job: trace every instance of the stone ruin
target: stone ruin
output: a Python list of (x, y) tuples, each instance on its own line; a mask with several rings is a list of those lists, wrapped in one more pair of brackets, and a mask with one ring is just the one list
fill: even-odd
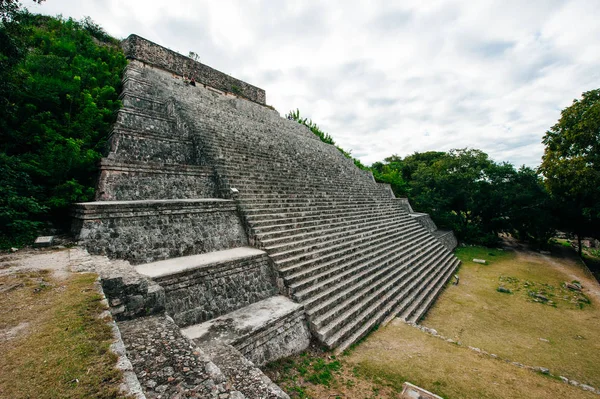
[[(75, 205), (73, 229), (88, 252), (122, 260), (98, 271), (112, 313), (119, 326), (127, 352), (147, 397), (246, 397), (288, 397), (256, 367), (304, 350), (312, 339), (340, 353), (376, 327), (398, 317), (411, 323), (421, 319), (460, 262), (450, 252), (457, 244), (452, 232), (438, 230), (428, 215), (414, 212), (406, 198), (396, 198), (388, 185), (376, 183), (371, 173), (360, 170), (333, 146), (322, 142), (304, 126), (286, 119), (266, 105), (264, 91), (133, 34), (122, 42), (129, 62), (123, 77), (122, 106), (111, 134), (106, 156), (101, 162), (95, 202)], [(183, 77), (195, 79), (195, 87)]]

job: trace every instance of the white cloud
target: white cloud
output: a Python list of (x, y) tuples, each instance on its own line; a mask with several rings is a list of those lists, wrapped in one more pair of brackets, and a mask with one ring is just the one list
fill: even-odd
[(136, 0), (126, 2), (91, 0), (73, 3), (65, 0), (51, 0), (39, 6), (24, 2), (32, 11), (81, 18), (88, 15), (113, 35), (120, 37), (135, 33), (182, 53), (197, 52), (206, 64), (267, 90), (267, 101), (283, 113), (296, 108), (314, 120), (343, 147), (349, 149), (368, 164), (393, 154), (407, 155), (413, 152), (467, 147), (480, 148), (496, 160), (537, 166), (543, 151), (540, 138), (560, 117), (560, 110), (585, 91), (597, 88), (600, 81), (600, 42), (594, 39), (600, 37), (600, 3), (594, 0), (482, 1), (404, 1), (394, 5), (385, 0), (320, 2), (316, 1), (184, 1), (160, 2)]

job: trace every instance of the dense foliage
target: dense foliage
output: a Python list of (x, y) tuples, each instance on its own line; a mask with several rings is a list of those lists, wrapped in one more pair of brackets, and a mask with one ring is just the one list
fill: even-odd
[(452, 229), (460, 240), (478, 244), (491, 245), (496, 243), (499, 233), (509, 233), (537, 244), (544, 244), (552, 233), (552, 222), (549, 218), (550, 202), (541, 180), (534, 170), (523, 166), (518, 170), (508, 163), (496, 163), (480, 150), (470, 149), (459, 149), (446, 152), (436, 152), (416, 153), (402, 159), (396, 156), (388, 158), (383, 162), (373, 164), (372, 169), (377, 181), (390, 183), (396, 195), (408, 197), (414, 208), (430, 214), (440, 228)]
[(546, 184), (554, 199), (558, 203), (560, 229), (577, 234), (580, 242), (579, 249), (581, 254), (581, 236), (600, 237), (600, 88), (582, 94), (581, 100), (574, 100), (573, 104), (562, 111), (560, 120), (544, 135), (543, 142), (546, 146), (540, 170), (545, 177)]
[(121, 106), (118, 98), (120, 79), (126, 60), (115, 39), (110, 38), (102, 29), (88, 18), (82, 21), (66, 20), (31, 14), (25, 11), (15, 11), (13, 7), (0, 25), (0, 246), (17, 245), (29, 242), (47, 222), (60, 223), (68, 220), (66, 213), (71, 202), (92, 200), (96, 174), (96, 165), (101, 156), (116, 110)]

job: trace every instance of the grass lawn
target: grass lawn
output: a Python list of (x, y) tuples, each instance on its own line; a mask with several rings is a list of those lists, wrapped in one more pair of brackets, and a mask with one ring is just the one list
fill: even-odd
[[(403, 382), (409, 381), (446, 398), (598, 398), (596, 394), (568, 385), (557, 379), (470, 351), (466, 346), (473, 346), (523, 364), (549, 368), (553, 374), (564, 376), (600, 388), (600, 345), (596, 339), (600, 328), (600, 287), (575, 258), (558, 248), (556, 254), (547, 256), (521, 249), (515, 251), (467, 247), (456, 250), (463, 263), (459, 270), (460, 282), (457, 286), (449, 284), (421, 324), (435, 329), (442, 334), (461, 342), (460, 346), (439, 339), (397, 320), (373, 333), (347, 354), (335, 359), (330, 353), (314, 351), (269, 365), (267, 373), (293, 397), (310, 398), (342, 397), (347, 398), (398, 398)], [(583, 294), (565, 287), (563, 283), (580, 282), (584, 286)], [(487, 265), (473, 263), (472, 258), (487, 259)], [(511, 293), (497, 292), (499, 286), (507, 288)]]
[[(600, 330), (600, 304), (597, 297), (598, 285), (584, 270), (568, 249), (556, 248), (557, 254), (551, 257), (527, 251), (501, 251), (470, 247), (457, 249), (457, 255), (463, 262), (459, 272), (461, 283), (457, 286), (449, 286), (421, 324), (438, 330), (442, 334), (470, 346), (481, 348), (487, 351), (524, 364), (549, 368), (553, 374), (561, 375), (600, 388), (600, 342), (597, 337)], [(583, 284), (585, 296), (578, 297), (577, 293), (562, 287), (563, 282), (579, 281)], [(471, 262), (473, 258), (483, 258), (490, 261), (488, 266)], [(537, 300), (530, 292), (542, 295), (554, 303)], [(511, 294), (501, 293), (496, 290), (501, 285), (512, 290)], [(586, 304), (586, 297), (590, 300), (591, 304)]]
[(28, 398), (96, 398), (109, 399), (121, 397), (118, 392), (121, 376), (115, 368), (116, 358), (109, 350), (112, 339), (111, 329), (98, 317), (104, 309), (100, 296), (94, 288), (95, 274), (77, 274), (63, 280), (54, 279), (47, 271), (39, 271), (0, 276), (0, 369), (0, 397), (13, 399)]

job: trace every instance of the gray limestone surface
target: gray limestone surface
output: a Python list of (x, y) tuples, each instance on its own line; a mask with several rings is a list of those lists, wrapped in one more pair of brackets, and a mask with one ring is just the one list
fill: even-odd
[(211, 398), (226, 399), (231, 398), (240, 399), (240, 393), (236, 390), (217, 366), (208, 358), (206, 354), (180, 333), (179, 329), (172, 320), (164, 316), (152, 316), (118, 323), (127, 352), (128, 357), (131, 362), (145, 393), (146, 397), (150, 399), (167, 398)]
[(232, 261), (242, 259), (249, 256), (262, 255), (266, 253), (262, 250), (250, 247), (237, 247), (235, 248), (196, 255), (183, 258), (174, 258), (150, 263), (136, 266), (136, 271), (141, 274), (154, 279), (193, 270), (213, 264)]

